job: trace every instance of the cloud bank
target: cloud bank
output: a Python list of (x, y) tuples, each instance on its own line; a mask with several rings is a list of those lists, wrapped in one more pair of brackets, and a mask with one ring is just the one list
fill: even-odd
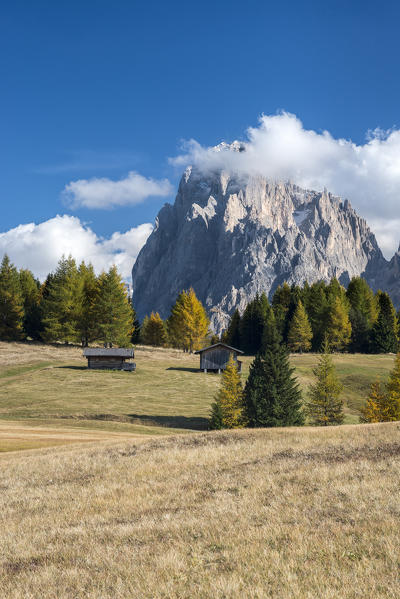
[(115, 263), (124, 279), (130, 279), (132, 266), (141, 248), (145, 243), (153, 228), (149, 223), (142, 224), (123, 233), (116, 232), (108, 239), (99, 238), (90, 228), (86, 226), (76, 217), (65, 215), (56, 217), (39, 224), (30, 223), (24, 224), (0, 234), (0, 257), (6, 252), (14, 264), (19, 268), (29, 268), (39, 279), (44, 280), (48, 273), (54, 270), (61, 256), (71, 254), (78, 263), (83, 260), (87, 263), (91, 261), (97, 273), (108, 269)]
[(100, 209), (108, 209), (117, 206), (135, 205), (140, 203), (151, 197), (165, 197), (171, 194), (173, 190), (171, 183), (167, 179), (155, 180), (151, 178), (147, 178), (131, 170), (126, 178), (115, 181), (107, 178), (98, 178), (84, 179), (73, 181), (66, 185), (62, 193), (63, 198), (70, 207), (74, 209), (82, 207)]
[(191, 163), (203, 170), (223, 169), (245, 175), (260, 174), (275, 180), (290, 180), (303, 187), (310, 189), (321, 190), (325, 187), (333, 193), (349, 199), (353, 206), (367, 221), (376, 235), (383, 252), (389, 257), (397, 249), (400, 239), (400, 130), (383, 131), (379, 129), (369, 132), (365, 144), (358, 145), (349, 140), (335, 138), (327, 131), (319, 132), (304, 129), (302, 122), (294, 115), (285, 112), (272, 116), (261, 116), (258, 127), (250, 127), (242, 144), (246, 151), (239, 152), (227, 147), (205, 148), (193, 139), (185, 144), (183, 154), (170, 160), (173, 165), (181, 167)]

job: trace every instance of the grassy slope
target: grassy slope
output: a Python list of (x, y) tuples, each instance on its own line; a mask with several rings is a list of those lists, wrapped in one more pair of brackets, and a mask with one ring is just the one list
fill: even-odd
[(400, 510), (398, 487), (400, 472), (399, 422), (389, 424), (334, 427), (327, 429), (284, 429), (194, 434), (175, 437), (69, 447), (0, 455), (0, 596), (9, 599), (81, 599), (236, 598), (241, 597), (285, 599), (397, 599), (400, 595), (399, 569), (400, 539), (398, 533)]
[[(198, 357), (167, 349), (138, 348), (136, 352), (137, 373), (88, 371), (80, 348), (0, 343), (0, 451), (27, 448), (75, 441), (79, 438), (71, 434), (77, 428), (80, 432), (80, 440), (92, 441), (91, 430), (105, 439), (109, 434), (169, 434), (179, 429), (199, 429), (206, 427), (210, 404), (220, 381), (219, 376), (198, 372)], [(348, 423), (358, 422), (358, 409), (365, 399), (370, 382), (378, 376), (385, 379), (392, 366), (393, 356), (336, 355), (334, 359), (345, 388), (343, 395), (346, 405), (346, 419)], [(305, 388), (312, 379), (312, 369), (317, 359), (317, 355), (292, 356), (300, 384)], [(244, 357), (244, 379), (252, 358)], [(38, 434), (46, 426), (52, 429), (52, 434)], [(24, 426), (24, 432), (15, 430), (16, 424)], [(10, 429), (7, 433), (7, 421)]]

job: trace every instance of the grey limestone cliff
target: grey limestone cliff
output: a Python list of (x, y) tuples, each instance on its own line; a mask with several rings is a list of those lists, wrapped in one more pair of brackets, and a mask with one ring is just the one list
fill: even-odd
[[(354, 276), (363, 275), (374, 289), (381, 283), (381, 274), (388, 265), (365, 221), (357, 215), (348, 202), (325, 191), (321, 193), (302, 189), (291, 183), (274, 183), (260, 176), (241, 176), (220, 172), (205, 174), (189, 166), (182, 177), (174, 205), (166, 204), (159, 213), (154, 231), (141, 251), (133, 268), (133, 302), (140, 318), (154, 309), (166, 318), (179, 291), (192, 286), (199, 298), (208, 309), (214, 330), (219, 332), (226, 327), (231, 313), (236, 308), (243, 310), (248, 301), (259, 291), (271, 295), (279, 284), (285, 282), (298, 284), (337, 277), (345, 284)], [(399, 256), (395, 268), (399, 269)]]

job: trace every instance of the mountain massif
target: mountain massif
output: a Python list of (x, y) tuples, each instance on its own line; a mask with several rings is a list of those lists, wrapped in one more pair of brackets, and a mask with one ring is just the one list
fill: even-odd
[(332, 195), (328, 191), (318, 192), (303, 189), (291, 183), (275, 183), (259, 175), (240, 176), (221, 171), (205, 173), (196, 168), (188, 167), (181, 180), (174, 205), (166, 204), (159, 212), (154, 230), (141, 251), (133, 268), (133, 303), (140, 318), (154, 309), (166, 318), (179, 292), (192, 286), (199, 298), (208, 309), (213, 329), (218, 333), (225, 328), (234, 309), (242, 310), (255, 294), (264, 291), (271, 296), (277, 286), (285, 282), (298, 284), (337, 277), (345, 286), (353, 276), (363, 275), (373, 289), (383, 288), (391, 293), (395, 302), (400, 305), (400, 251), (389, 262), (384, 258), (375, 238), (364, 219), (358, 216), (348, 201)]

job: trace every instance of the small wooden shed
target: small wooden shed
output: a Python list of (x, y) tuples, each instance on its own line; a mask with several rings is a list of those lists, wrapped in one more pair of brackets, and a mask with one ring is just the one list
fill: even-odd
[(84, 355), (88, 361), (88, 369), (110, 369), (117, 370), (134, 371), (136, 368), (136, 364), (131, 361), (126, 362), (134, 357), (134, 352), (133, 348), (86, 348), (84, 351)]
[(242, 363), (237, 358), (237, 354), (243, 354), (244, 352), (238, 349), (232, 347), (224, 343), (220, 342), (195, 352), (195, 353), (200, 355), (200, 369), (206, 373), (210, 371), (221, 373), (221, 371), (225, 369), (229, 360), (231, 353), (236, 363), (237, 363), (238, 371), (241, 372)]

